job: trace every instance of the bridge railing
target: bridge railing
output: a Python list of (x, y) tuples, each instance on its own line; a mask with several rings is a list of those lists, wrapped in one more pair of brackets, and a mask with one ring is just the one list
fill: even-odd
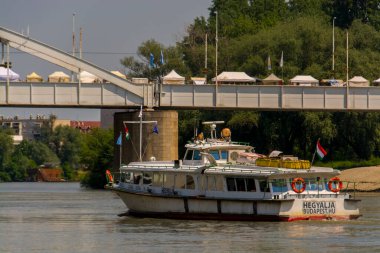
[(153, 84), (142, 84), (136, 87), (141, 90), (142, 97), (130, 92), (126, 89), (111, 83), (44, 83), (22, 82), (0, 82), (0, 105), (19, 106), (65, 106), (94, 107), (98, 108), (103, 107), (138, 107), (142, 104), (147, 107), (152, 107), (156, 106), (158, 100), (154, 97)]
[(160, 97), (160, 107), (166, 107), (189, 108), (219, 108), (232, 109), (236, 108), (247, 109), (278, 110), (380, 110), (380, 87), (337, 87), (319, 86), (315, 87), (299, 86), (286, 86), (244, 85), (220, 85), (217, 87), (214, 85), (162, 85)]

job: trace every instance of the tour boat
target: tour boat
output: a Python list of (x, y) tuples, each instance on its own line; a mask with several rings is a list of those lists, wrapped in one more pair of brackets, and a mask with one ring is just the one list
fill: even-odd
[(132, 216), (183, 219), (222, 220), (263, 221), (329, 220), (344, 220), (355, 219), (361, 216), (358, 207), (359, 200), (347, 193), (341, 193), (344, 184), (337, 177), (340, 172), (331, 168), (311, 166), (309, 161), (301, 161), (291, 156), (283, 156), (281, 152), (276, 152), (268, 157), (256, 154), (251, 146), (232, 142), (228, 135), (222, 133), (222, 138), (216, 138), (215, 124), (211, 124), (211, 138), (205, 140), (196, 138), (193, 143), (185, 145), (187, 149), (183, 160), (167, 162), (155, 161), (134, 162), (120, 167), (120, 171), (112, 174), (107, 170), (108, 183), (105, 188), (114, 191), (122, 200), (128, 208), (128, 214)]

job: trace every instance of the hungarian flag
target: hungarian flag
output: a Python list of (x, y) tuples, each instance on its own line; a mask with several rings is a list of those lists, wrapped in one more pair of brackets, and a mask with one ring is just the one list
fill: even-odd
[(323, 147), (321, 145), (319, 141), (319, 138), (317, 142), (316, 150), (318, 157), (322, 160), (327, 153)]
[(126, 140), (129, 140), (130, 138), (129, 131), (126, 125), (125, 127), (124, 125), (125, 135)]

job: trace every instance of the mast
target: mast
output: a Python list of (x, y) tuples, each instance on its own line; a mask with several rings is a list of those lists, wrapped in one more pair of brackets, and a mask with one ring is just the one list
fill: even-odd
[(142, 105), (140, 105), (140, 112), (139, 116), (140, 120), (140, 129), (139, 144), (139, 161), (142, 162)]

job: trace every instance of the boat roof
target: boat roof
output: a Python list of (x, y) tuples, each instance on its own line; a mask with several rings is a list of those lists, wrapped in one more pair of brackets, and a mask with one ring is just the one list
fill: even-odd
[(217, 150), (230, 150), (235, 149), (246, 150), (253, 149), (253, 147), (245, 143), (233, 142), (229, 142), (221, 140), (222, 141), (199, 141), (192, 143), (187, 144), (186, 143), (185, 148), (193, 150), (210, 150), (208, 149)]
[(272, 179), (290, 178), (299, 177), (331, 177), (340, 174), (339, 171), (332, 168), (322, 167), (312, 167), (309, 169), (294, 169), (270, 167), (264, 167), (252, 165), (227, 165), (209, 166), (201, 165), (197, 166), (193, 165), (183, 165), (175, 168), (173, 162), (137, 162), (121, 167), (121, 171), (136, 172), (159, 172), (176, 173), (199, 174), (205, 174), (239, 176), (250, 176), (267, 178)]

